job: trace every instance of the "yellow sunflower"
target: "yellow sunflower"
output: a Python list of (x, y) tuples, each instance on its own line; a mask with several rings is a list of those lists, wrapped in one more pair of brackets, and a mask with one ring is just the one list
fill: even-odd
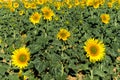
[(35, 9), (37, 8), (37, 6), (35, 2), (33, 2), (30, 4), (30, 8)]
[(52, 16), (54, 16), (54, 12), (48, 7), (44, 7), (40, 10), (43, 12), (44, 19), (51, 21), (52, 20)]
[(70, 38), (70, 32), (65, 29), (60, 29), (60, 30), (57, 35), (57, 38), (62, 40), (65, 41), (66, 41), (69, 36)]
[(41, 5), (44, 4), (45, 1), (43, 0), (37, 0), (36, 3)]
[(36, 12), (32, 14), (29, 19), (33, 24), (39, 23), (40, 19), (42, 15), (37, 12)]
[(27, 65), (28, 67), (28, 62), (30, 59), (30, 53), (28, 48), (22, 47), (18, 49), (17, 48), (14, 52), (13, 50), (13, 54), (11, 58), (12, 58), (12, 64), (20, 68), (21, 69), (26, 67)]
[(28, 2), (24, 2), (24, 7), (28, 9), (29, 7), (30, 9), (30, 3)]
[(112, 8), (113, 7), (113, 3), (112, 2), (108, 2), (107, 4), (109, 8)]
[(108, 24), (110, 20), (110, 18), (109, 14), (103, 14), (99, 17), (101, 17), (103, 23)]
[(102, 41), (98, 41), (98, 39), (91, 38), (89, 39), (85, 42), (85, 44), (84, 48), (87, 53), (86, 56), (89, 57), (91, 63), (92, 61), (93, 63), (97, 61), (101, 61), (104, 57), (105, 53), (105, 46)]
[(62, 5), (62, 3), (60, 2), (54, 2), (54, 6), (55, 6), (57, 10), (61, 10), (60, 9)]
[(15, 2), (14, 1), (13, 6), (14, 8), (18, 8), (19, 7), (19, 3)]
[(24, 14), (24, 10), (20, 10), (19, 13), (19, 15), (23, 15)]
[(88, 6), (92, 6), (94, 2), (94, 0), (86, 0), (86, 5)]
[(99, 8), (100, 4), (99, 1), (94, 1), (93, 7), (95, 8)]

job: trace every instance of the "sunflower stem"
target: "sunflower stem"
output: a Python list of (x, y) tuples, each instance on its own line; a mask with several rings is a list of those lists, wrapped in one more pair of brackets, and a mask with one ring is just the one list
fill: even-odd
[(90, 80), (93, 80), (93, 70), (94, 69), (90, 70), (91, 75), (90, 76)]
[(63, 52), (62, 50), (61, 57), (63, 58), (64, 57)]
[(63, 76), (64, 70), (63, 63), (61, 66), (61, 78)]
[(36, 30), (36, 25), (34, 25), (34, 26)]
[(22, 75), (22, 69), (20, 69), (18, 75), (20, 78)]

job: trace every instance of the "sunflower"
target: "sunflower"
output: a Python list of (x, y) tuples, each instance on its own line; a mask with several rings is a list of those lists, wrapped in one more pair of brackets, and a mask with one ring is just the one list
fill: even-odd
[(110, 19), (110, 18), (109, 14), (103, 14), (99, 17), (101, 17), (103, 23), (108, 24)]
[(13, 6), (14, 8), (18, 8), (19, 7), (19, 3), (15, 2), (14, 1)]
[(36, 3), (40, 5), (44, 4), (45, 1), (43, 0), (37, 0)]
[(16, 11), (15, 10), (15, 8), (11, 7), (10, 10), (12, 12)]
[(24, 14), (24, 10), (20, 10), (19, 13), (19, 15), (23, 15)]
[(98, 41), (98, 39), (91, 38), (89, 39), (85, 42), (85, 44), (84, 48), (87, 53), (86, 56), (89, 57), (91, 63), (92, 61), (93, 63), (97, 61), (101, 61), (104, 57), (105, 53), (105, 47), (103, 43), (101, 42), (103, 41)]
[(94, 8), (99, 8), (100, 4), (99, 1), (95, 1), (93, 5)]
[(28, 62), (30, 59), (30, 53), (28, 48), (22, 47), (18, 49), (17, 48), (14, 52), (13, 50), (13, 54), (11, 58), (12, 58), (12, 64), (20, 68), (21, 69), (26, 67), (27, 65), (28, 67)]
[(34, 2), (30, 4), (30, 8), (32, 9), (36, 9), (37, 7), (36, 3)]
[(51, 21), (52, 20), (52, 16), (54, 16), (54, 12), (48, 7), (44, 7), (40, 10), (43, 12), (44, 19)]
[(112, 2), (108, 2), (107, 4), (109, 8), (112, 8), (113, 4)]
[(86, 0), (86, 5), (88, 6), (92, 6), (94, 2), (94, 0)]
[(70, 38), (70, 32), (65, 29), (60, 29), (60, 30), (57, 35), (57, 38), (62, 40), (65, 41), (66, 41), (69, 36)]
[(39, 23), (40, 19), (42, 15), (37, 12), (36, 12), (32, 14), (29, 19), (33, 24)]
[(55, 6), (57, 10), (61, 10), (60, 9), (62, 5), (62, 3), (60, 2), (54, 2), (54, 6)]
[(30, 9), (30, 3), (28, 2), (24, 2), (24, 7), (28, 9), (29, 7)]

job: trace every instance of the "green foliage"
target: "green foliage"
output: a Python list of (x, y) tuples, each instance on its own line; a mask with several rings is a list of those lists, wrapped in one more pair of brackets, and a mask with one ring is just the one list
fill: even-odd
[[(65, 6), (60, 9), (61, 10), (56, 10), (52, 3), (49, 3), (50, 8), (54, 11), (55, 15), (51, 21), (44, 20), (43, 17), (40, 22), (40, 23), (33, 25), (29, 20), (30, 15), (34, 12), (41, 12), (40, 9), (45, 5), (42, 5), (38, 6), (38, 9), (27, 9), (23, 7), (22, 3), (21, 3), (20, 7), (13, 12), (12, 13), (9, 9), (3, 8), (0, 9), (0, 41), (0, 79), (3, 80), (19, 80), (18, 73), (20, 71), (15, 68), (11, 63), (11, 56), (13, 51), (18, 48), (24, 45), (30, 49), (31, 55), (30, 61), (28, 67), (26, 67), (23, 71), (23, 75), (29, 76), (29, 80), (66, 80), (68, 75), (75, 76), (80, 72), (84, 75), (83, 80), (112, 80), (116, 78), (119, 79), (119, 75), (120, 71), (119, 67), (120, 65), (120, 59), (117, 58), (120, 57), (120, 22), (120, 10), (115, 9), (114, 7), (110, 8), (106, 8), (102, 7), (95, 9), (92, 7), (88, 7), (82, 8), (79, 6), (74, 7), (70, 8), (70, 9)], [(87, 39), (93, 37), (99, 39), (103, 41), (105, 45), (106, 49), (106, 54), (104, 60), (100, 62), (93, 63), (89, 62), (89, 60), (86, 56), (86, 54), (83, 48), (84, 44), (84, 43)], [(71, 35), (68, 39), (68, 40), (64, 42), (64, 41), (57, 39), (57, 33), (59, 32), (60, 28), (64, 28), (70, 31)], [(100, 16), (102, 13), (106, 13), (110, 14), (110, 20), (109, 24), (105, 24), (101, 22), (101, 20)], [(22, 16), (20, 15), (19, 14), (19, 10), (23, 10), (21, 9), (25, 10), (25, 12)], [(26, 36), (26, 38), (23, 38), (24, 33)], [(58, 17), (58, 20), (55, 19), (55, 17)]]

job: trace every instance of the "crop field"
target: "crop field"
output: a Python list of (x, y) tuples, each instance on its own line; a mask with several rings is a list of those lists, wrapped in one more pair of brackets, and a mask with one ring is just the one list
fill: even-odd
[(7, 0), (0, 0), (0, 80), (120, 80), (120, 0), (13, 0), (15, 1)]

